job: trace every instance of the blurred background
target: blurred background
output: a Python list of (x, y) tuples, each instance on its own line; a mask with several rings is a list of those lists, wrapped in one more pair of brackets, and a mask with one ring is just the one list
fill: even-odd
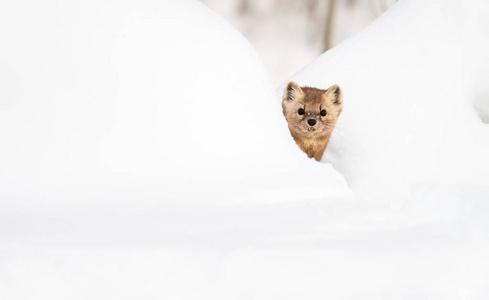
[(247, 38), (255, 48), (266, 66), (273, 82), (277, 86), (284, 82), (290, 76), (322, 53), (333, 47), (362, 29), (379, 16), (398, 0), (200, 0), (205, 4), (223, 16)]

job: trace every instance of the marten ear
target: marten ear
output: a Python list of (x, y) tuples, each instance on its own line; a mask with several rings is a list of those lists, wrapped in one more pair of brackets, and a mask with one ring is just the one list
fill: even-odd
[(335, 84), (328, 88), (324, 94), (326, 95), (326, 97), (332, 100), (334, 104), (338, 105), (342, 104), (342, 92), (341, 88), (337, 85)]
[(293, 101), (298, 99), (303, 93), (302, 89), (301, 88), (298, 84), (293, 81), (289, 81), (291, 82), (288, 82), (285, 88), (283, 97), (283, 101)]

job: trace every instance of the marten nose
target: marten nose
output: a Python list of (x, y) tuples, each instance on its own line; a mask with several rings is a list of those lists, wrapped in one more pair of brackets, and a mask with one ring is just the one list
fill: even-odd
[(312, 119), (310, 119), (307, 121), (310, 126), (314, 126), (316, 124), (316, 120)]

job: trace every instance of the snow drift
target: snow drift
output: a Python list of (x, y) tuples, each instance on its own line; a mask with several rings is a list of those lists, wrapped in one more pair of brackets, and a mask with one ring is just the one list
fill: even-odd
[[(0, 90), (0, 197), (24, 199), (69, 199), (87, 201), (106, 199), (144, 199), (202, 201), (229, 201), (257, 197), (260, 192), (295, 187), (319, 191), (317, 197), (328, 192), (323, 183), (326, 175), (324, 168), (293, 158), (298, 154), (287, 135), (286, 129), (267, 74), (252, 47), (238, 32), (197, 1), (164, 0), (157, 3), (150, 1), (103, 1), (68, 2), (48, 1), (36, 4), (29, 1), (1, 2), (0, 35), (2, 39), (0, 54), (0, 78), (6, 80)], [(298, 173), (310, 173), (308, 179)]]
[(324, 88), (336, 83), (344, 89), (344, 109), (323, 157), (323, 161), (330, 162), (344, 175), (357, 198), (386, 200), (407, 199), (416, 184), (489, 185), (489, 129), (487, 121), (489, 59), (489, 23), (487, 16), (489, 5), (482, 1), (423, 1), (413, 0), (399, 2), (381, 17), (359, 34), (321, 56), (291, 78), (300, 84)]

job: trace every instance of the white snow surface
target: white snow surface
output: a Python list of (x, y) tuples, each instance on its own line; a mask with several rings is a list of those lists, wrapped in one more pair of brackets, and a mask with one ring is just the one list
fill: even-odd
[[(456, 81), (436, 56), (432, 63), (443, 71), (414, 64), (414, 57), (404, 63), (393, 55), (383, 59), (374, 55), (386, 47), (409, 59), (405, 52), (416, 51), (394, 33), (407, 34), (408, 30), (388, 18), (404, 20), (406, 27), (438, 26), (459, 5), (446, 0), (443, 13), (434, 8), (443, 2), (404, 1), (358, 36), (325, 54), (292, 79), (315, 86), (338, 82), (345, 91), (345, 110), (338, 131), (326, 153), (335, 167), (342, 172), (357, 195), (354, 200), (341, 176), (328, 165), (308, 160), (292, 141), (268, 76), (252, 47), (239, 33), (199, 2), (187, 0), (141, 1), (0, 1), (0, 214), (0, 299), (439, 299), (487, 299), (489, 295), (489, 193), (483, 168), (466, 169), (462, 162), (487, 164), (481, 152), (487, 147), (483, 77), (486, 61), (475, 61), (486, 53), (480, 47), (466, 59), (474, 65), (454, 61), (453, 68), (465, 74), (466, 80), (450, 87), (459, 98), (438, 89)], [(402, 135), (412, 140), (412, 151), (420, 151), (419, 143), (424, 141), (430, 158), (434, 146), (449, 144), (435, 124), (457, 109), (463, 122), (461, 144), (452, 150), (438, 147), (440, 163), (457, 150), (464, 156), (452, 158), (452, 167), (468, 174), (465, 183), (450, 175), (423, 177), (433, 165), (422, 166), (400, 150), (400, 138), (386, 125), (382, 134), (368, 129), (361, 108), (372, 114), (372, 96), (358, 98), (373, 78), (386, 81), (371, 91), (379, 97), (378, 118), (399, 119), (389, 115), (400, 100), (391, 104), (381, 95), (402, 91), (400, 98), (415, 95), (413, 88), (403, 89), (402, 79), (419, 84), (417, 128)], [(389, 154), (420, 166), (419, 173), (402, 161), (396, 174), (383, 174), (391, 170)], [(379, 70), (396, 71), (391, 63), (410, 70), (400, 77), (383, 75)], [(377, 177), (390, 180), (392, 187), (374, 182), (380, 190), (363, 188)], [(432, 91), (421, 78), (431, 71), (442, 77), (429, 83)], [(385, 144), (368, 148), (366, 137), (378, 142), (383, 135)], [(483, 1), (465, 13), (483, 14)], [(377, 64), (359, 59), (368, 51)], [(473, 82), (475, 96), (462, 92)], [(405, 166), (406, 182), (396, 182)], [(412, 18), (432, 12), (434, 19)], [(373, 166), (380, 164), (363, 177), (366, 166)], [(438, 133), (430, 139), (422, 129)], [(358, 201), (370, 197), (387, 201)], [(435, 33), (429, 41), (444, 40)], [(375, 38), (383, 47), (367, 42)], [(411, 197), (405, 197), (405, 189), (412, 189)], [(364, 76), (370, 66), (376, 71)], [(411, 101), (405, 101), (408, 110), (412, 110)], [(478, 41), (458, 32), (472, 42)], [(365, 153), (354, 147), (366, 147)]]
[[(151, 198), (160, 201), (229, 201), (244, 199), (258, 191), (282, 190), (294, 186), (312, 190), (323, 189), (317, 196), (325, 194), (327, 188), (322, 184), (327, 173), (324, 168), (313, 163), (300, 161), (294, 143), (287, 138), (288, 133), (267, 75), (255, 52), (245, 39), (224, 21), (197, 1), (105, 1), (66, 2), (50, 1), (40, 3), (3, 1), (0, 28), (2, 37), (0, 78), (8, 80), (2, 87), (2, 98), (0, 106), (0, 195), (22, 199), (65, 199), (85, 201), (98, 201), (102, 199)], [(309, 176), (300, 176), (300, 172), (308, 172)]]
[(326, 88), (335, 83), (339, 84), (344, 89), (344, 109), (323, 157), (324, 162), (331, 162), (345, 177), (358, 199), (385, 200), (408, 199), (417, 184), (489, 185), (489, 136), (488, 115), (489, 91), (487, 83), (489, 79), (489, 35), (488, 2), (475, 0), (466, 2), (444, 1), (405, 0), (399, 2), (362, 32), (321, 56), (291, 78), (303, 85)]

